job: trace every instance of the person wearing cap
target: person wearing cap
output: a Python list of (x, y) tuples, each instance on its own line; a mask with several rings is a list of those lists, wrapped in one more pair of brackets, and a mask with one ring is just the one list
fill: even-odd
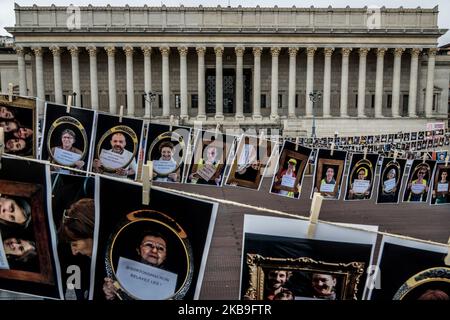
[[(276, 177), (275, 178), (275, 183), (278, 183), (282, 185), (283, 177), (296, 178), (296, 171), (295, 173), (297, 163), (296, 159), (292, 158), (291, 157), (288, 161), (287, 165), (287, 169), (285, 169)], [(281, 190), (281, 189), (277, 192), (281, 195), (287, 196), (290, 197), (294, 197), (294, 193), (293, 191)], [(294, 184), (293, 188), (297, 188)]]
[(29, 203), (25, 199), (17, 197), (12, 197), (0, 196), (0, 224), (11, 226), (20, 226), (26, 228), (29, 224), (31, 220), (31, 207)]

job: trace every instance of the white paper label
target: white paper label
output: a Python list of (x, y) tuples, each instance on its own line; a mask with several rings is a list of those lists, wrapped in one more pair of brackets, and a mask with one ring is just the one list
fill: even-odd
[(330, 193), (334, 192), (335, 184), (328, 184), (324, 183), (326, 184), (321, 184), (320, 188), (320, 192), (323, 192)]
[(123, 168), (130, 160), (130, 153), (126, 152), (124, 152), (121, 154), (113, 152), (109, 150), (102, 149), (101, 153), (100, 154), (100, 161), (102, 162), (103, 166), (107, 168), (116, 169)]
[(449, 184), (447, 183), (438, 183), (437, 188), (437, 192), (448, 192), (449, 190)]
[(384, 181), (384, 188), (386, 192), (389, 192), (393, 190), (396, 186), (396, 180), (397, 179), (394, 178)]
[(370, 180), (365, 180), (355, 179), (353, 185), (353, 189), (354, 193), (361, 194), (365, 193), (369, 188), (370, 186)]
[(283, 175), (282, 178), (281, 185), (286, 187), (293, 188), (294, 188), (296, 179), (295, 177), (290, 177), (292, 176)]
[(422, 184), (412, 184), (411, 188), (411, 192), (415, 194), (422, 194), (424, 191), (426, 186)]
[(10, 268), (7, 259), (6, 254), (4, 249), (4, 245), (2, 240), (1, 233), (0, 234), (0, 269), (5, 269), (9, 270)]
[(197, 173), (200, 177), (206, 181), (208, 181), (213, 177), (216, 172), (216, 168), (212, 165), (208, 164), (205, 164), (201, 169), (197, 171)]
[(154, 161), (153, 162), (153, 168), (155, 172), (162, 175), (166, 175), (175, 171), (177, 165), (175, 161), (156, 160)]
[(119, 258), (117, 273), (117, 278), (122, 287), (133, 296), (143, 300), (160, 300), (168, 298), (174, 294), (176, 287), (177, 275), (174, 273), (122, 257)]
[(78, 162), (81, 158), (81, 154), (78, 154), (70, 151), (64, 150), (58, 147), (56, 147), (54, 153), (53, 158), (54, 156), (55, 161), (62, 165), (73, 165), (77, 160)]

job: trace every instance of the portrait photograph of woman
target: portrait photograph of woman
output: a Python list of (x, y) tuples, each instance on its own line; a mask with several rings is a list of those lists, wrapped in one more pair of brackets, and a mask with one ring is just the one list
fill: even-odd
[(399, 202), (399, 197), (402, 186), (403, 176), (405, 168), (406, 163), (406, 159), (402, 159), (396, 158), (397, 159), (392, 158), (384, 157), (382, 161), (380, 172), (380, 176), (378, 186), (378, 190), (377, 199), (376, 203), (393, 203), (395, 204)]
[(437, 161), (431, 160), (426, 161), (418, 159), (412, 163), (405, 190), (403, 198), (403, 202), (417, 203), (424, 202), (428, 202), (428, 197), (430, 193), (430, 188), (432, 180), (432, 176), (436, 162)]

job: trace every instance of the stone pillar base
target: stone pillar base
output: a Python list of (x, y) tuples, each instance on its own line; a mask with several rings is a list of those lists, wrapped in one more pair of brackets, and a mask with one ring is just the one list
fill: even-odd
[(367, 115), (358, 115), (358, 118), (367, 118)]
[(279, 115), (270, 115), (270, 120), (278, 120), (279, 119)]
[(235, 115), (235, 120), (238, 121), (244, 121), (245, 119), (244, 115)]
[(222, 121), (224, 120), (224, 115), (215, 115), (215, 120)]
[(256, 121), (261, 121), (263, 119), (261, 115), (254, 115), (253, 114), (252, 119)]
[(197, 121), (206, 121), (207, 119), (206, 115), (198, 115), (196, 118)]
[(349, 115), (347, 114), (341, 114), (340, 117), (343, 118), (349, 118)]

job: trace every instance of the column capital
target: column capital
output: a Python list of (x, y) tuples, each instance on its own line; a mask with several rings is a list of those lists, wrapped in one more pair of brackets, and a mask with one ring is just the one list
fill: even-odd
[(222, 56), (224, 51), (224, 47), (222, 46), (216, 46), (214, 49), (216, 57), (217, 56)]
[(436, 56), (438, 49), (439, 48), (429, 48), (428, 51), (428, 56)]
[(315, 53), (315, 51), (318, 49), (315, 47), (308, 47), (306, 50), (308, 58), (309, 57), (313, 57)]
[(405, 48), (395, 48), (394, 51), (394, 56), (397, 57), (401, 57), (403, 53), (405, 50)]
[(261, 47), (253, 47), (252, 51), (254, 56), (261, 56), (261, 52), (262, 54), (263, 48)]
[(141, 49), (143, 53), (143, 54), (146, 58), (146, 56), (151, 56), (152, 51), (152, 47), (147, 45), (145, 45), (141, 47)]
[(31, 48), (33, 52), (36, 57), (42, 57), (43, 55), (43, 48), (41, 47), (33, 47)]
[(416, 57), (417, 58), (422, 50), (421, 48), (412, 48), (410, 52), (412, 57)]
[(281, 49), (280, 47), (271, 47), (270, 50), (272, 57), (278, 57), (280, 53)]
[(297, 47), (289, 47), (288, 52), (289, 52), (289, 56), (294, 57), (296, 57), (299, 50), (299, 48)]
[(387, 50), (387, 48), (377, 48), (377, 56), (380, 57), (384, 57), (385, 54)]
[(15, 46), (14, 45), (14, 49), (18, 55), (23, 56), (25, 53), (25, 48), (19, 45)]
[(188, 47), (184, 46), (181, 46), (177, 48), (180, 56), (187, 56), (188, 52)]
[(163, 46), (159, 48), (162, 56), (164, 57), (164, 56), (168, 57), (170, 53), (170, 47), (166, 46)]
[(133, 54), (134, 49), (133, 46), (129, 45), (125, 45), (123, 48), (124, 51), (126, 56), (129, 57), (127, 56), (132, 56)]
[(325, 57), (331, 57), (334, 50), (334, 48), (328, 47), (326, 48), (324, 48), (324, 53)]
[(199, 56), (204, 56), (206, 51), (206, 47), (201, 46), (197, 46), (199, 47), (196, 47), (196, 51)]
[(53, 45), (49, 47), (49, 50), (52, 52), (53, 56), (60, 56), (61, 52), (61, 48), (60, 47), (56, 45)]
[(117, 49), (113, 46), (108, 46), (104, 48), (107, 53), (107, 56), (110, 57), (114, 57), (116, 50)]
[(243, 57), (245, 51), (245, 47), (241, 46), (237, 46), (236, 48), (235, 46), (235, 52), (237, 57)]
[(349, 57), (350, 54), (352, 50), (352, 48), (343, 48), (342, 47), (341, 52), (344, 57)]
[(359, 48), (359, 53), (360, 57), (366, 57), (368, 53), (370, 50), (370, 48)]
[(79, 52), (79, 48), (75, 46), (72, 45), (72, 46), (67, 47), (67, 48), (69, 51), (72, 57), (73, 56), (78, 56)]
[(87, 47), (86, 48), (87, 52), (88, 51), (90, 57), (95, 57), (97, 52), (97, 47), (92, 45)]

